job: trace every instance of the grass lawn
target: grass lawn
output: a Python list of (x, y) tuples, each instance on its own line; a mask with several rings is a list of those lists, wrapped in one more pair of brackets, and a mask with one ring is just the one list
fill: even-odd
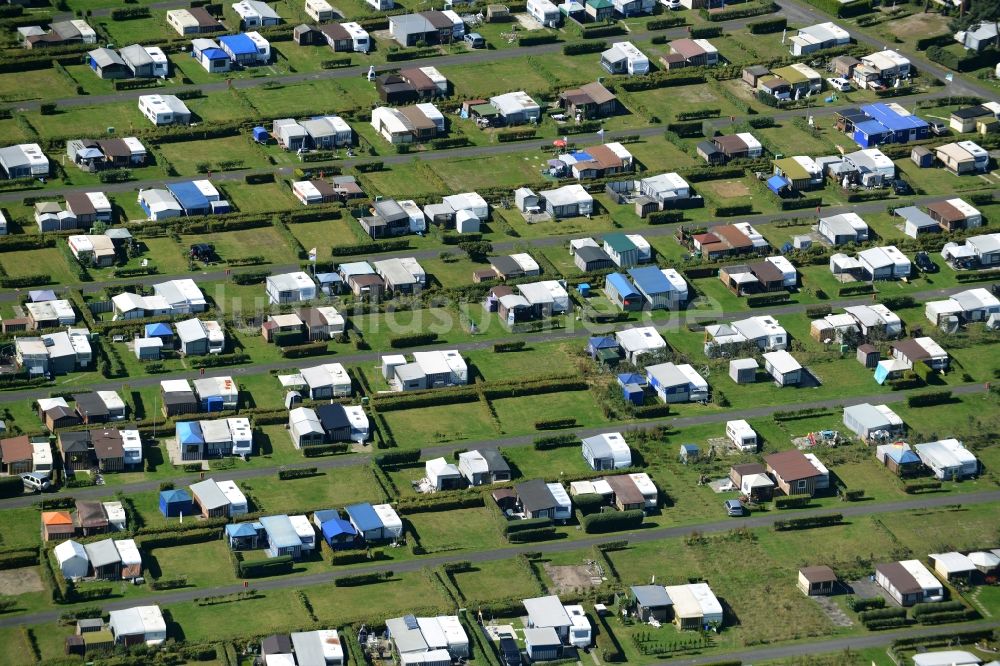
[(656, 172), (688, 166), (696, 166), (699, 162), (693, 155), (683, 151), (675, 145), (664, 140), (646, 140), (628, 144), (628, 149), (635, 159), (652, 172)]
[(224, 186), (224, 194), (239, 211), (247, 213), (267, 212), (283, 210), (300, 205), (292, 196), (289, 189), (283, 183), (267, 183), (251, 185), (240, 182), (229, 181)]
[(467, 191), (485, 187), (509, 187), (514, 188), (523, 185), (537, 184), (543, 182), (540, 172), (546, 164), (549, 155), (541, 150), (489, 158), (487, 163), (481, 158), (467, 158), (433, 161), (433, 170), (445, 183), (451, 191)]
[(29, 666), (35, 662), (21, 627), (16, 626), (0, 629), (0, 661), (11, 666)]
[(418, 609), (441, 607), (447, 603), (436, 585), (422, 572), (396, 574), (392, 579), (378, 584), (356, 587), (335, 587), (331, 585), (309, 589), (308, 594), (316, 614), (321, 621), (328, 622), (333, 626), (362, 617), (371, 617), (373, 613), (373, 603), (377, 603), (377, 615), (389, 617), (404, 613), (418, 613)]
[(366, 468), (337, 469), (312, 477), (282, 481), (278, 481), (275, 477), (249, 480), (248, 484), (253, 493), (267, 510), (286, 513), (302, 513), (320, 509), (344, 506), (353, 502), (380, 499), (376, 490), (370, 470)]
[(495, 438), (498, 434), (485, 407), (479, 402), (468, 403), (384, 412), (384, 416), (400, 448), (420, 448), (431, 444), (467, 440), (481, 440)]
[[(310, 82), (301, 84), (264, 86), (248, 88), (243, 91), (246, 97), (255, 108), (265, 112), (270, 117), (302, 116), (304, 115), (341, 112), (355, 105), (345, 103), (337, 85), (332, 85), (326, 82)], [(371, 103), (377, 99), (372, 88)]]
[[(215, 640), (222, 636), (245, 635), (250, 627), (259, 628), (263, 631), (280, 627), (287, 628), (309, 624), (310, 620), (303, 605), (292, 590), (267, 591), (259, 598), (203, 606), (193, 602), (171, 604), (169, 608), (173, 621), (168, 627), (168, 637), (194, 642)], [(324, 595), (316, 594), (315, 598), (318, 602)], [(248, 625), (248, 618), (252, 618), (252, 624)]]
[(120, 103), (88, 107), (82, 106), (61, 109), (50, 115), (42, 115), (37, 111), (27, 111), (24, 115), (40, 135), (51, 139), (97, 136), (105, 136), (107, 127), (115, 127), (118, 134), (130, 134), (137, 128), (151, 127), (151, 123), (140, 113), (136, 103)]
[(233, 136), (229, 137), (196, 141), (165, 143), (159, 145), (158, 150), (163, 159), (167, 160), (181, 176), (199, 176), (198, 165), (208, 164), (211, 171), (218, 171), (218, 161), (242, 161), (246, 167), (259, 167), (267, 164), (263, 154), (247, 136)]
[(74, 90), (66, 77), (62, 76), (53, 69), (43, 69), (19, 73), (7, 73), (0, 77), (0, 100), (8, 102), (73, 96)]
[(595, 426), (606, 422), (594, 400), (593, 395), (588, 391), (570, 391), (535, 397), (508, 398), (491, 401), (500, 419), (504, 434), (530, 433), (534, 431), (534, 423), (538, 421), (565, 418), (575, 418), (579, 426)]
[(229, 550), (224, 538), (204, 543), (156, 549), (147, 555), (146, 567), (152, 577), (166, 579), (186, 578), (189, 585), (200, 587), (213, 587), (227, 585), (238, 582), (230, 562)]
[(352, 218), (346, 216), (345, 218), (293, 224), (289, 226), (290, 231), (302, 244), (306, 251), (316, 246), (320, 260), (330, 256), (331, 248), (355, 244), (360, 239), (353, 233), (353, 227), (359, 226)]
[(524, 479), (545, 478), (557, 478), (564, 474), (570, 475), (587, 473), (591, 471), (581, 452), (581, 447), (575, 444), (571, 446), (562, 447), (542, 452), (534, 450), (533, 447), (516, 447), (506, 448), (502, 450), (516, 477)]
[(487, 551), (500, 548), (503, 543), (496, 521), (486, 508), (473, 508), (442, 512), (425, 512), (408, 515), (407, 519), (418, 535), (420, 543), (430, 553), (464, 550)]
[(36, 546), (40, 541), (40, 512), (32, 506), (31, 508), (10, 509), (3, 512), (3, 518), (0, 522), (0, 544), (3, 548), (30, 547)]
[(406, 198), (446, 194), (451, 191), (426, 163), (412, 161), (406, 163), (395, 165), (381, 171), (364, 174), (358, 177), (363, 186), (363, 190), (371, 196), (379, 194), (401, 198)]
[(462, 250), (445, 250), (440, 254), (448, 253), (449, 261), (440, 258), (421, 260), (421, 265), (427, 273), (430, 280), (438, 282), (444, 288), (451, 288), (464, 286), (472, 284), (472, 274), (474, 270), (486, 269), (490, 267), (488, 262), (476, 263), (467, 258)]
[(182, 236), (182, 248), (195, 243), (204, 242), (213, 244), (218, 255), (222, 261), (254, 256), (263, 256), (268, 263), (283, 264), (295, 263), (298, 259), (282, 236), (272, 227), (261, 227), (251, 229), (239, 230), (190, 236)]
[(465, 65), (445, 66), (440, 69), (442, 74), (450, 80), (457, 91), (461, 91), (464, 96), (478, 96), (483, 98), (516, 90), (523, 90), (530, 94), (549, 91), (552, 86), (549, 76), (541, 68), (534, 66), (543, 61), (543, 57), (517, 58), (506, 60)]
[(468, 601), (486, 601), (496, 598), (498, 594), (497, 581), (503, 581), (503, 591), (505, 595), (527, 598), (544, 594), (519, 561), (512, 559), (492, 562), (480, 568), (475, 568), (469, 571), (457, 573), (453, 576), (457, 586)]
[(469, 353), (467, 359), (470, 364), (475, 366), (486, 380), (493, 381), (512, 377), (525, 378), (556, 373), (561, 374), (574, 371), (575, 367), (571, 358), (571, 352), (582, 347), (582, 343), (556, 343), (554, 344), (540, 344), (526, 348), (518, 352), (496, 353), (489, 351), (474, 351)]
[(77, 282), (75, 275), (71, 273), (61, 252), (56, 248), (45, 248), (43, 249), (17, 251), (0, 253), (0, 264), (9, 276), (14, 277), (39, 273), (43, 273), (49, 276), (52, 283), (63, 284), (72, 284)]

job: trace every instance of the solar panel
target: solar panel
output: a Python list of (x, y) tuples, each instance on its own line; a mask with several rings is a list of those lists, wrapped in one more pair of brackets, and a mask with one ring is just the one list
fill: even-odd
[(415, 630), (420, 629), (416, 618), (413, 614), (403, 616), (403, 620), (406, 625), (408, 629)]

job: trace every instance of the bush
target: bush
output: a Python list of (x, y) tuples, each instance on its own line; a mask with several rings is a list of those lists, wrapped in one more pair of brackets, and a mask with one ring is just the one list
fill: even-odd
[(251, 285), (264, 283), (271, 274), (271, 271), (250, 271), (231, 274), (230, 278), (233, 283), (239, 285)]
[(842, 3), (837, 0), (805, 0), (810, 4), (825, 12), (833, 15), (839, 18), (848, 18), (872, 12), (872, 0), (855, 0), (854, 2)]
[(906, 617), (906, 609), (897, 607), (889, 607), (863, 611), (858, 614), (860, 621), (864, 623), (871, 620), (880, 620), (901, 617)]
[(655, 225), (673, 223), (679, 222), (683, 220), (683, 211), (678, 211), (668, 210), (666, 211), (655, 211), (650, 213), (645, 220), (651, 225)]
[(332, 247), (331, 253), (333, 257), (344, 256), (367, 255), (405, 250), (410, 247), (410, 241), (406, 239), (393, 239), (355, 245)]
[(687, 24), (685, 17), (669, 17), (671, 18), (655, 19), (649, 21), (646, 26), (647, 31), (663, 30)]
[(778, 497), (774, 499), (775, 508), (780, 509), (802, 508), (806, 506), (811, 502), (812, 498), (810, 495), (804, 494), (797, 494), (793, 495), (790, 495)]
[(741, 216), (750, 215), (753, 211), (752, 204), (736, 204), (738, 205), (718, 206), (715, 211), (716, 216), (720, 217)]
[(329, 344), (325, 341), (318, 341), (309, 343), (290, 346), (281, 348), (281, 355), (285, 358), (304, 358), (312, 356), (327, 354)]
[(425, 58), (438, 55), (437, 49), (432, 47), (427, 48), (411, 49), (406, 50), (392, 51), (386, 52), (385, 57), (387, 62), (393, 62), (410, 60), (414, 59)]
[(748, 307), (752, 308), (784, 303), (790, 299), (790, 294), (786, 291), (780, 291), (746, 297), (746, 302)]
[(502, 533), (506, 536), (519, 532), (543, 528), (550, 527), (554, 524), (552, 518), (536, 518), (510, 521), (503, 523), (501, 529)]
[(458, 137), (442, 138), (431, 139), (430, 143), (430, 148), (437, 150), (443, 150), (465, 146), (470, 144), (469, 138), (462, 136)]
[(311, 477), (318, 474), (318, 467), (308, 467), (306, 468), (298, 468), (279, 470), (278, 475), (279, 480), (288, 480)]
[(558, 35), (554, 34), (543, 34), (545, 35), (524, 36), (520, 36), (518, 40), (518, 44), (523, 47), (554, 43), (559, 41)]
[(874, 293), (874, 288), (872, 284), (868, 283), (864, 283), (862, 284), (854, 284), (838, 288), (838, 296), (842, 297)]
[(587, 493), (574, 496), (573, 502), (576, 507), (584, 516), (592, 514), (599, 513), (604, 503), (604, 499), (602, 495), (595, 493)]
[(430, 345), (437, 341), (438, 334), (434, 333), (420, 333), (416, 334), (392, 337), (389, 342), (390, 347), (394, 349)]
[(383, 468), (409, 465), (419, 462), (421, 453), (418, 448), (413, 450), (387, 452), (376, 455), (373, 460), (375, 464)]
[(269, 183), (275, 182), (275, 176), (273, 172), (267, 172), (269, 173), (247, 174), (244, 177), (244, 182), (251, 185)]
[(922, 615), (954, 611), (964, 611), (966, 608), (964, 604), (958, 601), (942, 601), (944, 602), (924, 603), (917, 603), (911, 607), (911, 613), (914, 618), (919, 620)]
[(150, 18), (150, 11), (148, 7), (133, 7), (131, 8), (118, 8), (112, 9), (110, 16), (113, 21), (118, 21), (145, 18)]
[(751, 34), (768, 34), (782, 31), (787, 28), (787, 18), (783, 17), (768, 19), (748, 23), (747, 28)]
[(511, 142), (532, 139), (536, 137), (536, 130), (529, 128), (527, 129), (520, 129), (508, 130), (499, 132), (495, 135), (498, 141), (502, 143), (507, 142)]
[(669, 123), (667, 126), (667, 131), (672, 132), (683, 138), (700, 137), (704, 136), (704, 128), (702, 122), (694, 121), (689, 122), (681, 122)]
[(15, 476), (13, 477), (6, 477), (0, 478), (0, 497), (4, 498), (15, 497), (22, 495), (24, 491), (24, 486), (22, 481), (19, 477)]
[(909, 621), (904, 617), (896, 617), (892, 618), (870, 620), (864, 624), (865, 628), (872, 631), (897, 628), (905, 626), (909, 624)]
[(39, 563), (39, 550), (36, 548), (24, 548), (26, 549), (13, 550), (0, 553), (0, 570), (12, 569), (36, 565)]
[(617, 512), (612, 511), (584, 516), (581, 522), (586, 533), (600, 533), (638, 529), (642, 524), (645, 513), (641, 510), (630, 510)]
[(188, 583), (187, 578), (180, 578), (176, 579), (161, 579), (150, 582), (150, 588), (157, 591), (175, 589), (187, 587)]
[(799, 210), (807, 208), (814, 208), (822, 205), (822, 197), (800, 197), (802, 198), (788, 199), (782, 199), (779, 205), (782, 210)]
[(333, 58), (320, 62), (320, 67), (323, 69), (333, 69), (350, 66), (352, 64), (352, 60), (350, 56), (343, 57)]

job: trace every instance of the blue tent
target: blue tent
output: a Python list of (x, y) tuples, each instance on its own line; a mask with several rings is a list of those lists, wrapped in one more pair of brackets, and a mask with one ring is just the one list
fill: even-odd
[(253, 128), (252, 132), (253, 140), (262, 143), (266, 142), (268, 140), (269, 136), (268, 130), (262, 126), (258, 126)]
[(29, 293), (29, 298), (31, 302), (36, 303), (57, 300), (54, 290), (31, 290)]
[(775, 175), (767, 180), (767, 187), (776, 194), (780, 195), (784, 189), (786, 189), (789, 185), (788, 180), (782, 176)]
[(176, 517), (182, 514), (193, 514), (191, 495), (186, 491), (182, 489), (173, 489), (161, 491), (159, 497), (159, 505), (161, 513), (166, 517)]
[(204, 439), (199, 422), (193, 421), (180, 421), (175, 424), (175, 433), (177, 441), (179, 445), (204, 444)]
[(358, 534), (353, 525), (349, 522), (337, 517), (323, 522), (321, 528), (324, 539), (331, 548), (348, 548), (354, 546), (357, 539)]
[(645, 401), (645, 392), (642, 385), (634, 383), (630, 383), (622, 386), (622, 391), (623, 399), (627, 402), (637, 406), (643, 405)]
[(625, 386), (631, 384), (636, 384), (641, 386), (646, 384), (646, 378), (644, 375), (636, 373), (623, 373), (617, 375), (617, 380), (620, 386)]
[(169, 325), (165, 323), (161, 322), (159, 323), (147, 324), (145, 327), (145, 338), (151, 338), (155, 337), (164, 338), (172, 338), (173, 334)]
[(362, 537), (366, 539), (381, 539), (383, 525), (379, 517), (370, 503), (359, 503), (350, 505), (345, 508), (351, 523)]

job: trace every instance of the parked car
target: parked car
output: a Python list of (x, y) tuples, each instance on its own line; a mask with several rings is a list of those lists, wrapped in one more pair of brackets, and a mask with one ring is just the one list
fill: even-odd
[(465, 41), (468, 46), (474, 49), (485, 48), (486, 46), (486, 40), (478, 33), (472, 32), (474, 33), (469, 33), (464, 36)]
[(920, 271), (926, 273), (935, 273), (939, 270), (939, 266), (931, 259), (927, 252), (921, 251), (916, 253), (914, 260), (914, 262)]
[(903, 196), (911, 195), (914, 193), (912, 188), (907, 181), (901, 178), (897, 178), (892, 181), (892, 187), (896, 195)]
[(931, 133), (937, 136), (942, 136), (948, 133), (949, 130), (947, 125), (943, 122), (938, 120), (928, 120), (929, 129)]
[(25, 488), (37, 493), (45, 492), (51, 487), (51, 483), (47, 474), (33, 473), (24, 473), (20, 475)]
[(725, 500), (724, 505), (728, 515), (731, 517), (741, 517), (746, 515), (746, 510), (742, 503), (738, 500), (733, 499), (729, 500)]
[(841, 92), (848, 92), (852, 89), (850, 83), (847, 79), (839, 77), (825, 79), (832, 89)]
[(683, 7), (681, 0), (662, 0), (662, 4), (670, 10), (674, 10), (674, 11), (682, 9)]
[(190, 246), (190, 255), (192, 259), (207, 262), (212, 261), (215, 257), (215, 250), (214, 245), (207, 243), (197, 243)]

